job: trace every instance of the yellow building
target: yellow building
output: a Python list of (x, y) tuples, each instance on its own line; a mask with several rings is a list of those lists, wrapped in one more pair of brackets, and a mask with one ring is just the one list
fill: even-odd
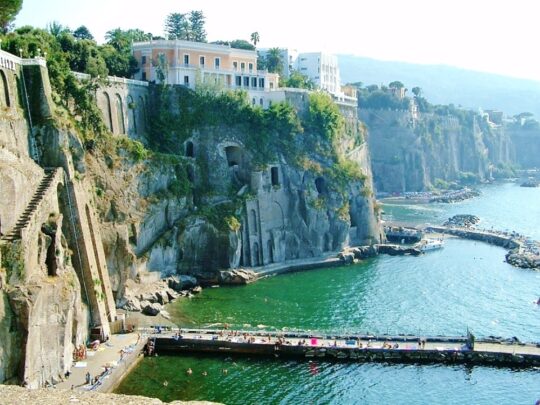
[(140, 70), (134, 77), (134, 79), (159, 82), (158, 68), (165, 75), (167, 83), (183, 85), (194, 89), (196, 83), (203, 83), (220, 84), (226, 87), (251, 91), (271, 91), (278, 88), (279, 75), (257, 70), (257, 51), (232, 48), (228, 46), (180, 40), (156, 40), (152, 41), (134, 43), (132, 47), (134, 56), (138, 62)]

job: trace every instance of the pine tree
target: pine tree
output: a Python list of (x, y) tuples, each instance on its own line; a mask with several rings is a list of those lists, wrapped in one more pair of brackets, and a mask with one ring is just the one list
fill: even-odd
[(186, 18), (186, 14), (178, 13), (171, 13), (166, 17), (165, 24), (165, 32), (168, 39), (179, 39), (184, 40), (189, 39), (189, 33), (190, 29), (189, 25), (190, 25)]
[(207, 42), (206, 36), (205, 23), (205, 18), (202, 11), (191, 11), (189, 16), (190, 34), (190, 40), (198, 42)]

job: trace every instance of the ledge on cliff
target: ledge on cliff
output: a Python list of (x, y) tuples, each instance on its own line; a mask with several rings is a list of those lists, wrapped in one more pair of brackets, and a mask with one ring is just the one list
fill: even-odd
[[(16, 386), (12, 386), (0, 385), (0, 394), (2, 404), (9, 405), (21, 404), (21, 403), (38, 405), (43, 404), (51, 405), (71, 403), (77, 403), (81, 405), (108, 404), (112, 405), (117, 404), (144, 405), (148, 404), (157, 405), (164, 403), (158, 399), (139, 396), (134, 396), (115, 394), (106, 394), (102, 393), (74, 391), (55, 389), (46, 389), (30, 390)], [(215, 402), (201, 401), (174, 401), (167, 403), (171, 405), (180, 405), (184, 404), (197, 405), (209, 405), (216, 404)]]

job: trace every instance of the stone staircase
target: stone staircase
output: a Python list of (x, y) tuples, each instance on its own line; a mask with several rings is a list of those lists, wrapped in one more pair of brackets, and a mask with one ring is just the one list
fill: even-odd
[(44, 197), (54, 180), (58, 169), (47, 169), (44, 176), (41, 181), (31, 200), (23, 213), (22, 213), (14, 227), (10, 232), (2, 237), (2, 241), (12, 242), (21, 238), (21, 232), (29, 223)]

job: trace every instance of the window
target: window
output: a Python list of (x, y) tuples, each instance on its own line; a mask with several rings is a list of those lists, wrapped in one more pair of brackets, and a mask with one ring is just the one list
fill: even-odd
[(218, 57), (216, 57), (214, 61), (214, 65), (215, 69), (219, 69), (220, 67), (220, 58)]
[(252, 105), (255, 106), (256, 104), (256, 99), (254, 98), (252, 98)]
[(260, 98), (259, 103), (260, 101), (260, 105), (262, 108), (263, 104), (263, 98)]
[(233, 69), (236, 70), (238, 69), (238, 63), (237, 61), (233, 61)]
[(250, 72), (253, 71), (253, 63), (249, 63), (248, 68), (249, 66), (249, 70)]
[(146, 63), (147, 58), (146, 56), (142, 56), (141, 63), (143, 65), (147, 64)]
[(199, 59), (199, 65), (202, 67), (204, 67), (205, 63), (205, 56), (200, 56)]
[(189, 54), (184, 54), (184, 65), (189, 65)]
[(184, 76), (184, 85), (189, 86), (189, 76), (185, 75), (187, 76)]
[(258, 78), (254, 77), (251, 80), (251, 86), (256, 88), (257, 86), (257, 79)]
[(244, 87), (249, 87), (249, 77), (245, 76), (247, 77), (244, 77), (244, 81), (243, 83)]
[(273, 89), (274, 87), (274, 83), (272, 82), (268, 83), (270, 84), (270, 89)]
[(245, 64), (243, 61), (241, 64), (241, 71), (244, 71), (245, 69)]
[(263, 78), (259, 78), (259, 86), (260, 88), (264, 88), (265, 86), (265, 79)]
[(241, 76), (236, 76), (235, 78), (236, 82), (236, 86), (240, 87), (242, 83), (241, 78)]
[(144, 81), (148, 80), (147, 79), (146, 71), (145, 73), (143, 70), (142, 74), (142, 78), (140, 78)]

